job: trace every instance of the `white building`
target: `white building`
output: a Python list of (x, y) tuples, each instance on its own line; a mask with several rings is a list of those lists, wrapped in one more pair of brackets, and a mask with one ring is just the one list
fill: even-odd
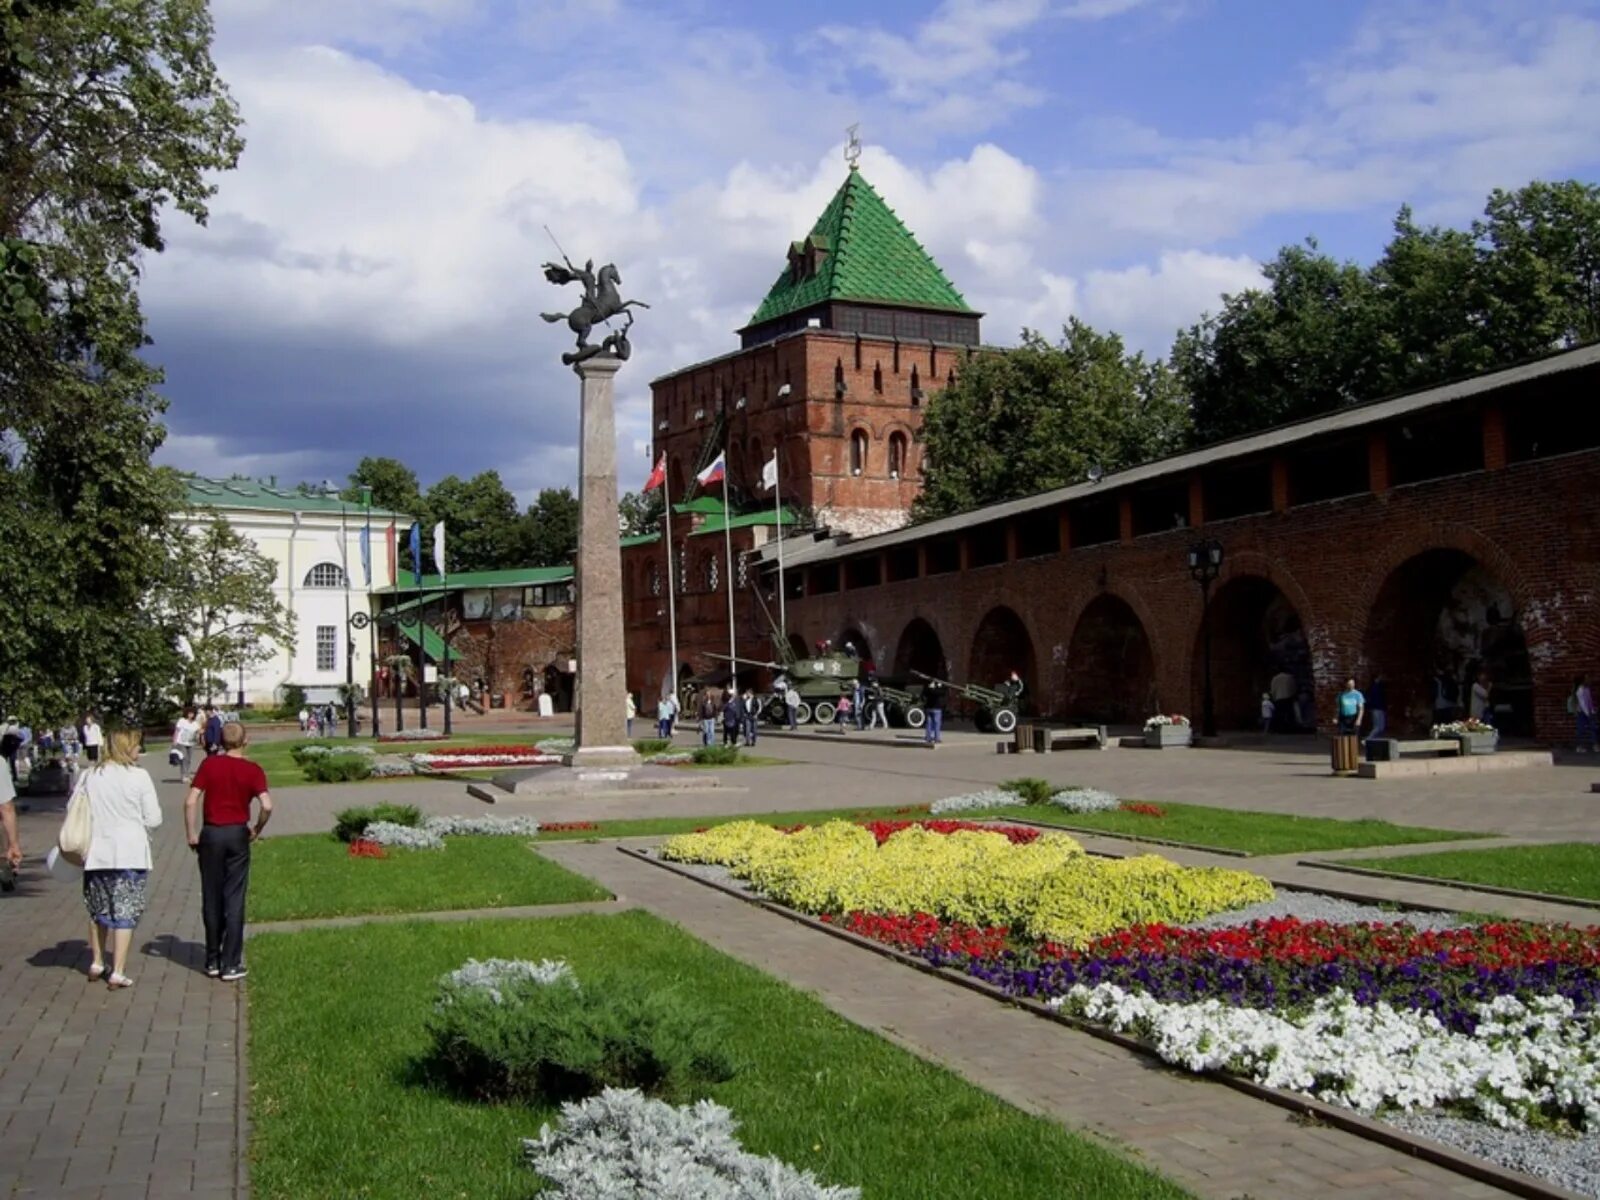
[[(213, 479), (193, 475), (186, 478), (192, 520), (203, 521), (220, 514), (277, 567), (276, 596), (292, 616), (297, 635), (294, 648), (278, 647), (270, 659), (243, 672), (243, 680), (227, 679), (229, 698), (242, 689), (247, 704), (266, 706), (277, 703), (285, 685), (300, 685), (312, 702), (334, 701), (347, 677), (346, 653), (354, 652), (350, 675), (363, 690), (370, 686), (372, 671), (370, 628), (355, 628), (350, 617), (371, 617), (370, 590), (392, 587), (386, 547), (387, 530), (392, 522), (402, 543), (413, 517), (302, 492), (247, 478)], [(370, 527), (371, 579), (369, 590), (360, 545), (362, 530)]]

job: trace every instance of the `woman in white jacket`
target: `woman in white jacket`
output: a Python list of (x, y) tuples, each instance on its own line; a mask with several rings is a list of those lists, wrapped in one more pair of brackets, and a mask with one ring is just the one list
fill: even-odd
[[(78, 786), (87, 791), (91, 816), (91, 841), (84, 863), (84, 897), (90, 920), (91, 963), (87, 976), (92, 980), (105, 978), (110, 988), (126, 988), (134, 982), (125, 973), (132, 934), (146, 906), (148, 878), (152, 862), (149, 831), (161, 825), (162, 815), (155, 786), (148, 772), (138, 766), (139, 736), (136, 731), (118, 730), (111, 734), (107, 755), (84, 774)], [(109, 932), (113, 960), (108, 974), (103, 953), (104, 933)]]

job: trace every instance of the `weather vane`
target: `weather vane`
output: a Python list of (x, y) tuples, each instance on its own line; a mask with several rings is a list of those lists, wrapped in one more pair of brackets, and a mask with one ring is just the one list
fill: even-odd
[(859, 123), (850, 125), (847, 129), (848, 139), (847, 145), (844, 150), (844, 157), (851, 171), (857, 170), (862, 151), (862, 145), (857, 135)]

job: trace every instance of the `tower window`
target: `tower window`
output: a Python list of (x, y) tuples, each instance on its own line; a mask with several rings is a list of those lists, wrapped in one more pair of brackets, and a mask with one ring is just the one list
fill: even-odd
[(883, 390), (883, 373), (881, 368), (881, 364), (875, 364), (873, 378), (873, 388), (875, 393), (882, 394)]
[(861, 476), (866, 469), (868, 450), (868, 437), (865, 431), (858, 429), (851, 433), (850, 450), (850, 469), (853, 476)]
[(907, 441), (906, 436), (902, 433), (896, 432), (890, 435), (888, 446), (888, 460), (890, 477), (898, 480), (904, 476), (906, 469)]

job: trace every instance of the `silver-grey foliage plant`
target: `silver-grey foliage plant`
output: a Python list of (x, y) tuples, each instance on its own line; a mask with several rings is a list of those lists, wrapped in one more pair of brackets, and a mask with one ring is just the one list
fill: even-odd
[(579, 986), (576, 976), (566, 961), (549, 959), (537, 961), (493, 958), (488, 960), (470, 959), (459, 968), (442, 976), (439, 981), (441, 987), (440, 1006), (451, 1003), (454, 995), (460, 991), (474, 990), (483, 992), (497, 1004), (504, 1003), (503, 989), (510, 990), (517, 985), (527, 983), (547, 986), (561, 984), (575, 988)]
[(708, 1100), (682, 1107), (647, 1098), (633, 1089), (607, 1089), (597, 1096), (563, 1105), (559, 1127), (544, 1126), (538, 1138), (523, 1140), (529, 1166), (556, 1186), (540, 1195), (556, 1200), (860, 1200), (859, 1188), (824, 1185), (812, 1175), (772, 1157), (754, 1156), (743, 1149), (733, 1135), (738, 1125), (729, 1110)]

